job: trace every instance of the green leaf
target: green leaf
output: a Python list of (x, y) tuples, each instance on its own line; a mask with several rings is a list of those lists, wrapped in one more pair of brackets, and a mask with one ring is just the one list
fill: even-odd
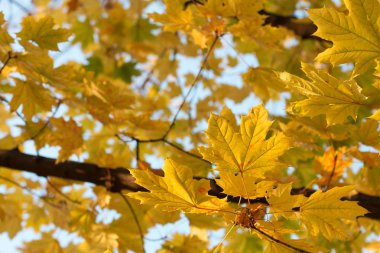
[(135, 68), (137, 64), (138, 63), (133, 62), (123, 63), (120, 67), (115, 68), (114, 72), (113, 73), (114, 77), (122, 79), (123, 81), (127, 83), (131, 83), (132, 79), (133, 76), (137, 76), (140, 75), (140, 71)]
[(87, 65), (84, 66), (86, 70), (95, 72), (94, 73), (96, 77), (98, 75), (102, 72), (103, 72), (104, 68), (102, 61), (99, 57), (98, 57), (93, 56), (87, 59), (88, 62)]

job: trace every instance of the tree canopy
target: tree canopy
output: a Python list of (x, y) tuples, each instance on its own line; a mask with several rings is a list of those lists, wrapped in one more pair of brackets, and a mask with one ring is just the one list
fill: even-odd
[[(153, 240), (159, 253), (200, 252), (209, 253), (248, 252), (284, 253), (291, 252), (361, 252), (365, 249), (375, 251), (380, 248), (380, 132), (380, 0), (65, 0), (61, 1), (35, 0), (31, 1), (9, 0), (0, 15), (0, 231), (12, 238), (30, 228), (37, 237), (24, 243), (19, 250), (25, 253), (54, 253), (153, 252)], [(186, 228), (190, 233), (166, 232), (159, 238), (150, 238), (150, 232), (168, 224)], [(71, 237), (63, 242), (63, 232)]]

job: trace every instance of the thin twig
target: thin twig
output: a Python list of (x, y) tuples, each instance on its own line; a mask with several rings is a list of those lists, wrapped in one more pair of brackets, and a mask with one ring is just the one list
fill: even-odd
[(59, 195), (63, 197), (67, 200), (75, 204), (79, 205), (83, 204), (79, 201), (75, 200), (71, 198), (67, 195), (65, 194), (54, 185), (49, 179), (50, 178), (47, 178), (47, 182)]
[(221, 40), (227, 44), (234, 52), (237, 57), (245, 64), (246, 64), (248, 68), (253, 68), (253, 66), (248, 63), (241, 54), (237, 51), (235, 47), (228, 42), (228, 40), (222, 37)]
[(9, 178), (5, 177), (4, 177), (0, 175), (0, 179), (1, 179), (10, 183), (26, 191), (32, 195), (36, 197), (44, 202), (49, 205), (53, 207), (61, 210), (62, 209), (61, 206), (54, 204), (49, 201), (44, 197), (37, 194), (27, 187), (22, 185), (15, 181)]
[[(185, 153), (195, 158), (199, 159), (208, 163), (210, 163), (199, 156), (184, 150), (176, 144), (169, 142), (166, 138), (174, 126), (178, 116), (183, 107), (192, 91), (200, 79), (202, 75), (203, 70), (206, 68), (208, 59), (216, 45), (217, 42), (221, 35), (216, 34), (214, 39), (208, 51), (205, 55), (202, 61), (201, 66), (194, 80), (186, 94), (183, 98), (182, 102), (175, 114), (167, 130), (161, 138), (146, 140), (142, 140), (132, 136), (127, 136), (132, 140), (136, 141), (136, 158), (137, 166), (140, 158), (140, 152), (139, 148), (140, 143), (163, 142), (175, 148), (180, 151)], [(125, 143), (130, 141), (126, 141), (118, 134), (114, 135), (120, 140)], [(144, 86), (149, 79), (148, 77), (144, 82), (142, 86)]]
[(62, 102), (62, 100), (59, 100), (57, 105), (53, 113), (52, 114), (45, 123), (30, 139), (34, 140), (37, 137), (46, 129), (50, 122), (50, 119), (54, 117), (55, 117)]
[(163, 136), (162, 139), (166, 139), (167, 136), (170, 132), (174, 126), (178, 116), (183, 107), (187, 100), (187, 99), (191, 93), (191, 92), (196, 85), (200, 79), (202, 75), (202, 73), (205, 68), (207, 64), (208, 59), (212, 52), (218, 40), (221, 35), (216, 35), (207, 53), (203, 59), (201, 66), (194, 80), (184, 98), (181, 104), (176, 112), (172, 121), (167, 130)]
[(21, 10), (23, 11), (28, 15), (32, 15), (32, 12), (26, 7), (17, 1), (15, 0), (9, 0), (10, 5), (11, 4), (14, 4), (16, 6)]
[(132, 142), (136, 141), (135, 140), (135, 139), (129, 137), (127, 137), (131, 139), (127, 140), (126, 140), (121, 137), (120, 134), (117, 134), (114, 136), (122, 142), (127, 143), (125, 144)]
[(138, 139), (136, 142), (136, 158), (137, 166), (139, 166), (139, 164), (138, 164), (140, 161), (140, 142)]
[(208, 161), (203, 159), (202, 157), (190, 152), (183, 149), (179, 146), (176, 144), (166, 140), (163, 140), (164, 143), (184, 153), (195, 158), (207, 163), (212, 164)]
[(255, 226), (251, 227), (260, 234), (265, 236), (266, 237), (270, 240), (277, 243), (285, 246), (298, 252), (305, 253), (311, 253), (311, 252), (301, 249), (300, 249), (296, 247), (286, 243), (278, 239), (277, 239), (263, 231), (259, 229)]
[(164, 236), (162, 237), (153, 239), (149, 238), (145, 238), (146, 241), (152, 241), (152, 242), (164, 240), (168, 238), (168, 236)]
[(14, 57), (12, 57), (12, 53), (10, 50), (7, 55), (7, 58), (3, 64), (3, 65), (0, 69), (0, 75), (4, 69), (12, 58)]
[(337, 158), (338, 155), (336, 154), (335, 153), (334, 160), (333, 168), (331, 172), (327, 183), (326, 186), (325, 190), (328, 190), (330, 186), (332, 179), (335, 173), (336, 168)]
[(141, 241), (142, 245), (143, 252), (145, 253), (145, 251), (144, 244), (145, 246), (144, 239), (144, 234), (140, 223), (137, 217), (136, 213), (133, 208), (131, 204), (128, 199), (124, 196), (124, 194), (120, 192), (120, 195), (128, 206), (136, 223), (137, 227), (139, 231)]
[(151, 79), (153, 74), (155, 69), (156, 69), (157, 64), (160, 60), (165, 54), (167, 49), (165, 47), (158, 56), (156, 63), (155, 63), (148, 73), (142, 84), (140, 85), (139, 89), (143, 90), (143, 88), (144, 90), (146, 85)]
[[(27, 126), (28, 124), (26, 120), (23, 116), (24, 115), (20, 114), (16, 109), (14, 112), (25, 124)], [(10, 101), (7, 100), (7, 99), (0, 95), (0, 100), (8, 104), (9, 107), (10, 105)]]
[[(121, 141), (127, 144), (128, 143), (134, 141), (137, 143), (147, 143), (162, 142), (176, 149), (181, 152), (185, 153), (186, 154), (209, 164), (211, 164), (210, 162), (204, 159), (200, 156), (185, 150), (178, 145), (174, 143), (162, 138), (154, 139), (142, 140), (138, 138), (131, 136), (126, 136), (131, 139), (129, 140), (124, 140), (120, 134), (116, 134), (115, 137), (119, 139)], [(137, 153), (137, 145), (136, 147), (136, 158), (138, 153), (139, 157), (140, 155), (138, 151)]]

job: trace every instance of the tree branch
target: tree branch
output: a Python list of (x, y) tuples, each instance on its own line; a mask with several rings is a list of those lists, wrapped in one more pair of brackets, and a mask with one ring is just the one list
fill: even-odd
[[(303, 39), (314, 39), (322, 41), (326, 41), (318, 37), (311, 35), (318, 29), (310, 20), (310, 23), (301, 23), (296, 21), (298, 17), (292, 16), (284, 16), (277, 14), (268, 12), (264, 9), (257, 12), (266, 17), (265, 21), (263, 25), (271, 25), (275, 27), (280, 27), (278, 26), (284, 27), (294, 32), (295, 34)], [(187, 9), (191, 4), (198, 5), (204, 5), (204, 3), (200, 1), (196, 0), (190, 0), (184, 3), (184, 9)]]
[[(17, 170), (27, 172), (31, 172), (43, 177), (47, 177), (51, 176), (66, 179), (92, 183), (100, 186), (104, 186), (112, 192), (120, 192), (123, 190), (127, 190), (135, 192), (140, 191), (147, 191), (145, 189), (134, 182), (134, 179), (128, 170), (124, 168), (108, 169), (110, 168), (103, 168), (93, 164), (70, 161), (57, 164), (55, 159), (34, 156), (22, 153), (16, 149), (12, 150), (0, 150), (0, 167), (5, 167), (13, 170)], [(380, 196), (371, 196), (360, 192), (344, 199), (351, 201), (358, 201), (359, 205), (367, 209), (370, 213), (366, 214), (365, 216), (373, 219), (380, 220)], [(215, 180), (209, 178), (211, 189), (208, 194), (220, 198), (226, 198), (230, 202), (238, 202), (239, 198), (228, 196), (223, 193), (223, 189), (216, 184)], [(301, 189), (293, 189), (292, 194), (298, 194), (302, 193), (308, 196), (312, 194), (314, 190), (299, 188)], [(258, 198), (249, 201), (252, 203), (263, 203), (268, 204), (265, 198)], [(106, 186), (111, 183), (109, 187)]]
[(318, 37), (312, 35), (317, 31), (317, 26), (311, 22), (309, 23), (303, 23), (297, 22), (297, 18), (293, 16), (283, 16), (276, 14), (270, 13), (264, 10), (259, 11), (259, 14), (266, 16), (266, 17), (264, 25), (270, 25), (276, 27), (284, 27), (292, 31), (298, 36), (303, 39), (314, 39), (324, 41), (324, 40)]

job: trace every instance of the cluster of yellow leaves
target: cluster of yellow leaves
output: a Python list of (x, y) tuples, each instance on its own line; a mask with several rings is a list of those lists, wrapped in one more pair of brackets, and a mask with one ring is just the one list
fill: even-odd
[[(356, 190), (379, 195), (379, 161), (376, 153), (337, 147), (364, 144), (379, 149), (380, 134), (378, 130), (379, 110), (369, 118), (373, 108), (378, 108), (380, 39), (380, 4), (378, 0), (345, 0), (346, 12), (329, 7), (309, 10), (310, 19), (319, 27), (315, 35), (333, 42), (332, 47), (319, 54), (316, 60), (337, 66), (342, 63), (356, 63), (351, 78), (341, 71), (320, 69), (304, 63), (299, 69), (299, 61), (310, 62), (325, 43), (298, 41), (296, 46), (283, 46), (287, 38), (296, 38), (288, 29), (264, 25), (266, 18), (260, 10), (283, 11), (291, 15), (298, 1), (258, 0), (228, 0), (164, 1), (165, 12), (146, 14), (145, 9), (152, 1), (131, 0), (127, 10), (119, 1), (104, 1), (104, 7), (98, 1), (82, 0), (63, 1), (64, 8), (50, 10), (57, 18), (28, 16), (22, 20), (22, 30), (13, 37), (8, 34), (3, 15), (0, 15), (0, 59), (3, 64), (1, 91), (10, 95), (9, 107), (11, 112), (22, 113), (25, 123), (18, 138), (9, 134), (0, 140), (1, 147), (12, 149), (30, 139), (34, 140), (37, 150), (47, 145), (60, 147), (57, 162), (64, 162), (74, 154), (80, 155), (84, 150), (88, 161), (107, 168), (130, 167), (136, 156), (138, 169), (130, 170), (137, 183), (148, 191), (128, 193), (127, 206), (122, 198), (94, 188), (97, 201), (84, 198), (84, 190), (70, 191), (69, 198), (83, 200), (80, 204), (71, 204), (53, 189), (47, 189), (48, 196), (54, 196), (52, 203), (60, 209), (36, 207), (31, 200), (25, 201), (30, 216), (25, 223), (39, 232), (41, 226), (52, 222), (59, 227), (77, 232), (87, 241), (79, 245), (68, 245), (65, 252), (113, 252), (110, 249), (143, 251), (140, 236), (155, 224), (176, 221), (179, 211), (186, 212), (192, 228), (201, 230), (221, 228), (248, 209), (255, 210), (252, 203), (241, 205), (241, 199), (266, 201), (251, 218), (244, 217), (242, 227), (249, 228), (264, 241), (265, 252), (293, 252), (294, 248), (312, 252), (322, 251), (311, 245), (321, 241), (350, 240), (358, 231), (357, 217), (365, 215), (367, 211), (354, 202), (343, 200)], [(254, 108), (238, 122), (231, 110), (225, 107), (219, 115), (211, 114), (205, 137), (187, 126), (194, 128), (228, 99), (240, 104), (249, 94), (248, 89), (218, 83), (217, 78), (225, 74), (225, 66), (238, 67), (238, 59), (229, 55), (227, 66), (221, 58), (210, 54), (205, 64), (213, 77), (203, 77), (202, 85), (213, 94), (184, 104), (182, 109), (189, 113), (189, 120), (179, 118), (166, 141), (190, 136), (192, 150), (185, 145), (172, 143), (169, 148), (158, 141), (167, 132), (173, 112), (170, 107), (182, 93), (179, 75), (182, 56), (195, 57), (224, 34), (231, 34), (234, 48), (240, 59), (244, 54), (255, 52), (260, 65), (254, 69), (251, 65), (242, 78), (264, 102), (279, 98), (280, 93), (288, 89), (292, 95), (288, 111), (293, 117), (280, 118), (273, 124), (263, 104)], [(71, 63), (56, 68), (48, 50), (59, 51), (58, 43), (67, 41), (73, 33), (71, 44), (80, 43), (83, 51), (91, 53), (86, 65)], [(0, 231), (7, 231), (13, 238), (21, 228), (21, 204), (1, 195), (0, 216)], [(205, 237), (176, 235), (165, 243), (160, 252), (208, 251)], [(263, 251), (262, 243), (245, 231), (232, 230), (235, 234), (226, 248), (227, 252)], [(26, 252), (63, 252), (58, 240), (44, 232), (40, 239), (27, 243), (22, 250)], [(161, 157), (170, 156), (163, 165), (164, 176), (160, 175), (139, 160), (156, 153)], [(123, 216), (107, 224), (99, 224), (94, 210), (99, 207), (117, 210)], [(239, 204), (231, 204), (208, 193), (221, 186), (224, 194), (239, 198)], [(153, 66), (141, 86), (135, 84), (133, 78), (145, 64)], [(291, 191), (296, 186), (315, 186), (322, 188), (309, 196)], [(121, 133), (135, 143), (136, 139), (153, 140), (155, 144), (144, 141), (132, 148), (114, 137)], [(351, 156), (365, 162), (357, 176), (348, 169), (352, 161)], [(64, 117), (54, 116), (52, 110), (57, 109), (62, 101), (67, 108)], [(183, 87), (193, 86), (194, 74), (187, 74)], [(4, 120), (11, 118), (1, 104), (0, 115)], [(217, 175), (212, 190), (210, 180), (202, 177)], [(71, 26), (72, 31), (56, 26), (55, 22)], [(12, 44), (17, 41), (24, 51), (15, 51)], [(40, 9), (47, 8), (46, 1), (36, 1)], [(367, 73), (376, 63), (377, 67), (373, 76)], [(287, 171), (290, 164), (296, 169), (292, 175)], [(196, 100), (196, 116), (190, 114)], [(1, 131), (10, 132), (6, 125), (0, 125)], [(320, 6), (319, 1), (310, 1), (311, 6)], [(173, 212), (170, 217), (158, 210)], [(26, 182), (29, 188), (35, 188), (32, 182)], [(356, 240), (364, 243), (365, 235)], [(142, 206), (128, 196), (143, 202)], [(290, 239), (293, 234), (303, 239)], [(68, 183), (59, 184), (60, 190)]]
[(316, 164), (315, 168), (319, 173), (322, 177), (317, 182), (320, 187), (327, 187), (330, 185), (338, 185), (338, 182), (341, 178), (346, 168), (350, 166), (353, 160), (349, 158), (345, 158), (345, 151), (346, 150), (342, 149), (335, 151), (334, 148), (330, 148), (325, 152), (323, 156), (316, 157)]
[(303, 64), (302, 69), (311, 81), (309, 81), (285, 72), (280, 74), (280, 78), (286, 83), (290, 89), (307, 97), (307, 99), (296, 102), (293, 103), (289, 112), (297, 113), (301, 116), (306, 116), (311, 117), (323, 114), (326, 114), (326, 120), (329, 125), (333, 124), (346, 122), (348, 116), (351, 116), (355, 120), (357, 116), (357, 112), (360, 106), (365, 104), (367, 98), (362, 94), (360, 86), (353, 80), (341, 81), (324, 71), (315, 69), (309, 65)]
[[(267, 172), (278, 172), (278, 168), (281, 164), (276, 159), (289, 148), (289, 140), (281, 133), (272, 133), (271, 137), (267, 137), (269, 129), (272, 123), (268, 118), (267, 112), (263, 106), (259, 105), (251, 110), (249, 114), (241, 118), (240, 131), (228, 109), (224, 109), (223, 116), (210, 115), (209, 126), (206, 132), (209, 137), (211, 148), (200, 148), (204, 158), (216, 164), (215, 169), (220, 170), (220, 179), (217, 179), (217, 184), (221, 186), (226, 194), (251, 199), (262, 197), (267, 199), (270, 211), (276, 218), (299, 219), (307, 229), (311, 236), (323, 235), (327, 240), (349, 240), (356, 231), (352, 225), (358, 216), (362, 216), (368, 212), (353, 201), (342, 201), (342, 197), (348, 196), (355, 188), (355, 186), (336, 187), (325, 192), (318, 190), (309, 197), (291, 194), (292, 183), (282, 184), (272, 179), (266, 179)], [(128, 193), (128, 195), (141, 201), (146, 204), (152, 204), (156, 207), (168, 211), (181, 210), (185, 212), (198, 213), (232, 212), (238, 215), (239, 211), (227, 206), (226, 201), (212, 197), (207, 194), (210, 189), (209, 182), (203, 179), (198, 181), (192, 178), (191, 169), (175, 163), (171, 160), (166, 160), (164, 167), (164, 178), (148, 170), (132, 170), (131, 172), (136, 179), (136, 183), (146, 188), (149, 192)], [(265, 223), (261, 222), (255, 230), (259, 235), (271, 242), (271, 252), (277, 252), (281, 249), (289, 250), (289, 246), (282, 244), (297, 245), (301, 248), (309, 247), (313, 252), (318, 250), (300, 241), (285, 240), (281, 232), (268, 232)], [(336, 173), (340, 173), (342, 165), (338, 164)], [(275, 238), (283, 243), (274, 242), (270, 238)], [(345, 216), (341, 213), (343, 209)]]
[(50, 17), (46, 17), (36, 20), (34, 16), (30, 16), (23, 19), (22, 26), (23, 27), (22, 31), (17, 34), (21, 39), (20, 43), (22, 44), (31, 41), (35, 43), (42, 49), (53, 50), (58, 51), (58, 43), (67, 41), (70, 34), (67, 29), (59, 28), (54, 30), (54, 20)]
[(345, 0), (344, 3), (348, 10), (348, 15), (342, 12), (330, 8), (314, 9), (308, 11), (311, 20), (318, 26), (318, 31), (314, 34), (328, 40), (333, 41), (334, 45), (330, 48), (318, 55), (317, 60), (332, 63), (334, 66), (342, 63), (355, 62), (354, 76), (365, 72), (374, 64), (374, 60), (379, 59), (380, 53), (380, 4), (378, 0), (369, 0), (365, 1), (359, 0)]
[(271, 26), (263, 26), (265, 17), (258, 12), (263, 9), (263, 5), (264, 1), (219, 0), (199, 1), (191, 1), (187, 4), (180, 1), (170, 1), (165, 1), (166, 11), (162, 14), (155, 13), (149, 15), (153, 20), (164, 25), (164, 31), (175, 32), (180, 30), (187, 34), (193, 39), (194, 43), (202, 48), (206, 48), (210, 46), (211, 42), (216, 35), (222, 35), (229, 32), (245, 41), (261, 44), (271, 48), (278, 48), (282, 47), (282, 43), (290, 33), (285, 29)]

